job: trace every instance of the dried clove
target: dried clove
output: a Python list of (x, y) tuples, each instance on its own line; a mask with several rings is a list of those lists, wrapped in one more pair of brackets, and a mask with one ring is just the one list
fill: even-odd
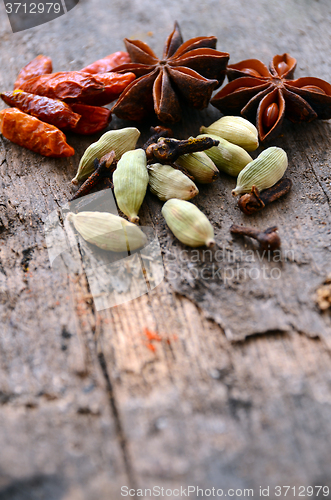
[(255, 185), (252, 186), (251, 193), (242, 195), (238, 201), (238, 205), (241, 211), (245, 213), (246, 215), (250, 215), (262, 209), (267, 205), (285, 195), (291, 190), (292, 185), (292, 181), (288, 178), (284, 178), (270, 188), (265, 190), (260, 193), (258, 189)]
[(259, 242), (260, 250), (269, 250), (273, 251), (280, 248), (281, 244), (280, 238), (277, 232), (278, 228), (279, 227), (275, 226), (268, 228), (264, 231), (260, 231), (254, 228), (240, 226), (236, 225), (232, 225), (230, 228), (230, 232), (233, 234), (248, 236), (255, 239)]
[(163, 163), (173, 163), (181, 156), (188, 153), (192, 153), (205, 150), (218, 145), (220, 142), (209, 137), (197, 138), (190, 138), (186, 140), (179, 140), (172, 138), (164, 138), (162, 137), (158, 139), (157, 143), (151, 144), (146, 148), (146, 153), (147, 159)]
[(150, 127), (150, 133), (152, 134), (150, 137), (142, 147), (142, 148), (145, 152), (147, 148), (152, 144), (157, 143), (158, 139), (162, 137), (164, 138), (168, 138), (172, 136), (173, 135), (173, 131), (169, 128), (168, 128), (161, 126), (157, 126), (155, 127)]
[[(115, 157), (115, 151), (111, 151), (103, 156), (100, 161), (96, 158), (94, 161), (94, 166), (95, 170), (82, 185), (75, 194), (69, 201), (73, 201), (81, 197), (86, 195), (103, 179), (111, 179), (113, 173), (116, 167), (117, 161)], [(113, 187), (112, 183), (107, 187)]]

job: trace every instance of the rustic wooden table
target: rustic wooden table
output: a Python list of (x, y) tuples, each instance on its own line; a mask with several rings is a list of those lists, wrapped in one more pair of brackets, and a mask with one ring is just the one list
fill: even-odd
[[(231, 196), (234, 180), (222, 175), (214, 185), (202, 187), (196, 202), (213, 223), (221, 262), (188, 252), (182, 259), (183, 246), (174, 240), (161, 217), (161, 203), (149, 194), (142, 208), (142, 224), (155, 227), (161, 245), (167, 277), (155, 290), (123, 305), (96, 312), (84, 272), (69, 276), (50, 268), (42, 221), (53, 211), (64, 205), (71, 193), (70, 182), (84, 149), (96, 138), (68, 137), (77, 152), (71, 159), (49, 160), (16, 146), (0, 136), (0, 314), (0, 499), (109, 500), (121, 498), (121, 488), (184, 487), (254, 489), (254, 498), (259, 498), (259, 487), (270, 487), (270, 498), (277, 498), (276, 486), (292, 486), (287, 496), (295, 497), (293, 487), (322, 486), (331, 486), (331, 329), (330, 312), (321, 313), (315, 304), (315, 292), (331, 271), (330, 210), (331, 197), (330, 148), (331, 127), (327, 121), (295, 126), (287, 123), (281, 136), (272, 143), (287, 150), (293, 189), (288, 197), (249, 219), (240, 212)], [(316, 76), (331, 81), (330, 58), (331, 3), (327, 0), (245, 0), (166, 1), (82, 0), (69, 14), (40, 27), (12, 34), (2, 1), (0, 5), (0, 90), (11, 89), (19, 69), (41, 52), (52, 58), (55, 71), (79, 68), (115, 50), (123, 50), (123, 37), (143, 39), (159, 53), (175, 19), (180, 23), (184, 38), (213, 34), (218, 37), (218, 49), (230, 52), (232, 62), (256, 57), (268, 64), (274, 55), (288, 52), (298, 59), (296, 76)], [(258, 259), (254, 244), (230, 237), (229, 225), (243, 222), (262, 229), (277, 223), (283, 244), (282, 262)], [(209, 124), (220, 115), (213, 107), (201, 113), (190, 112), (174, 130), (181, 139), (198, 132), (199, 124)], [(146, 345), (146, 328), (162, 337), (162, 341), (152, 341), (155, 352)], [(110, 127), (128, 125), (115, 119)], [(216, 265), (221, 273), (212, 276)], [(238, 264), (245, 272), (237, 274)]]

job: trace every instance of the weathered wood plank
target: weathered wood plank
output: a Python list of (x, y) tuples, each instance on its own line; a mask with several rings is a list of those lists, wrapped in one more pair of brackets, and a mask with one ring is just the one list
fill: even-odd
[[(192, 302), (175, 296), (170, 298), (163, 284), (150, 294), (104, 313), (101, 339), (102, 347), (115, 382), (115, 391), (122, 410), (124, 423), (131, 452), (141, 486), (150, 488), (154, 485), (172, 488), (193, 484), (205, 488), (253, 488), (256, 494), (260, 485), (274, 487), (280, 484), (295, 486), (317, 484), (329, 485), (330, 441), (330, 357), (322, 342), (294, 333), (255, 337), (245, 343), (234, 345), (224, 338), (219, 327), (204, 318)], [(163, 341), (154, 341), (155, 354), (146, 345), (145, 328), (158, 333)], [(162, 316), (158, 313), (162, 306)]]
[[(217, 277), (208, 279), (217, 258), (202, 263), (203, 251), (198, 252), (200, 262), (194, 262), (194, 253), (180, 254), (184, 248), (174, 241), (160, 215), (161, 204), (149, 194), (142, 210), (142, 224), (154, 226), (162, 247), (167, 280), (153, 291), (129, 303), (99, 313), (95, 311), (83, 271), (68, 276), (50, 268), (44, 234), (44, 218), (63, 205), (71, 194), (70, 182), (82, 152), (94, 138), (69, 138), (77, 153), (69, 160), (47, 160), (0, 139), (0, 303), (1, 325), (0, 350), (0, 497), (9, 498), (28, 492), (35, 498), (74, 500), (119, 498), (121, 484), (177, 487), (193, 481), (202, 487), (243, 488), (282, 484), (299, 485), (330, 484), (330, 315), (317, 311), (313, 294), (330, 270), (330, 182), (329, 123), (286, 127), (283, 135), (274, 142), (288, 151), (294, 188), (287, 198), (250, 219), (240, 214), (230, 193), (235, 181), (223, 176), (212, 186), (202, 187), (196, 202), (214, 223), (218, 248), (239, 262), (220, 262), (220, 269), (232, 271), (253, 251), (256, 262), (244, 262), (245, 271), (280, 269), (280, 280), (230, 279), (225, 283)], [(10, 88), (20, 68), (42, 51), (53, 58), (54, 70), (77, 69), (108, 53), (123, 49), (122, 37), (143, 38), (159, 53), (175, 19), (181, 23), (185, 39), (202, 34), (216, 34), (219, 48), (231, 52), (231, 62), (255, 56), (267, 63), (275, 53), (291, 52), (298, 60), (297, 76), (317, 76), (331, 81), (328, 56), (331, 7), (327, 1), (309, 2), (259, 0), (254, 6), (242, 0), (216, 2), (134, 2), (82, 1), (65, 17), (26, 32), (12, 34), (1, 2), (0, 7), (0, 89)], [(259, 261), (253, 244), (229, 236), (228, 227), (233, 223), (249, 223), (260, 228), (278, 223), (282, 239), (284, 263)], [(173, 129), (178, 138), (197, 133), (200, 121), (207, 125), (219, 114), (210, 108), (202, 114), (191, 113)], [(148, 340), (145, 328), (159, 335), (163, 340)], [(194, 279), (193, 268), (199, 274), (206, 269), (203, 279)], [(112, 127), (124, 125), (114, 119)], [(149, 126), (143, 125), (144, 138)]]

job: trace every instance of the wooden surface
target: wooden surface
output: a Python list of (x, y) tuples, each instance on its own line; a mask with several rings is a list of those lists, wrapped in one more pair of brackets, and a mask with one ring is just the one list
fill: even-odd
[[(196, 202), (215, 226), (218, 255), (179, 253), (185, 248), (173, 239), (160, 214), (161, 203), (149, 194), (142, 208), (142, 224), (154, 227), (162, 249), (167, 278), (151, 292), (132, 301), (97, 313), (82, 266), (77, 273), (67, 275), (50, 268), (43, 222), (51, 212), (63, 206), (71, 195), (70, 183), (82, 153), (95, 138), (68, 137), (77, 154), (66, 160), (48, 160), (0, 139), (0, 308), (1, 320), (0, 357), (0, 499), (109, 500), (121, 498), (120, 486), (150, 488), (155, 485), (174, 488), (191, 484), (204, 488), (254, 488), (254, 498), (258, 498), (259, 486), (270, 486), (273, 499), (275, 485), (331, 485), (331, 374), (330, 365), (331, 327), (330, 312), (321, 313), (315, 303), (315, 292), (331, 271), (330, 242), (330, 210), (331, 196), (330, 149), (331, 125), (326, 121), (307, 125), (286, 125), (282, 135), (271, 144), (283, 147), (289, 155), (289, 174), (295, 185), (288, 197), (249, 219), (237, 209), (230, 193), (236, 182), (223, 174), (214, 185), (202, 187)], [(10, 89), (20, 68), (41, 52), (53, 58), (54, 70), (78, 69), (113, 51), (123, 49), (122, 38), (142, 38), (159, 53), (175, 19), (180, 23), (185, 40), (200, 35), (217, 35), (219, 49), (231, 52), (231, 63), (254, 56), (268, 63), (274, 54), (291, 53), (298, 61), (296, 76), (316, 76), (331, 81), (330, 59), (330, 35), (331, 7), (328, 0), (288, 0), (247, 2), (243, 0), (188, 2), (83, 0), (63, 18), (24, 32), (12, 34), (1, 2), (0, 7), (0, 90)], [(262, 229), (278, 223), (283, 246), (281, 263), (260, 259), (252, 242), (230, 237), (229, 226), (233, 223), (246, 223)], [(209, 124), (220, 115), (212, 107), (203, 113), (189, 112), (175, 128), (177, 138), (199, 133), (199, 124)], [(277, 268), (279, 279), (253, 279), (250, 274), (236, 276), (237, 263), (248, 271)], [(163, 337), (161, 341), (152, 341), (156, 352), (147, 346), (145, 328)], [(211, 277), (215, 266), (234, 278)], [(128, 125), (114, 119), (110, 127)], [(144, 140), (148, 126), (142, 129)]]

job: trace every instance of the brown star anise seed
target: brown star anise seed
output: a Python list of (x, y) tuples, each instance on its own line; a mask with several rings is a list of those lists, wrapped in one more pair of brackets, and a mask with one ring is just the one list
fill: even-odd
[(154, 52), (142, 41), (125, 39), (124, 41), (132, 62), (113, 68), (115, 72), (122, 73), (130, 71), (136, 75), (137, 79), (125, 89), (111, 111), (121, 118), (140, 121), (145, 118), (154, 111), (161, 122), (175, 123), (181, 119), (181, 101), (194, 108), (201, 109), (207, 107), (213, 90), (223, 82), (229, 54), (215, 50), (217, 38), (213, 36), (192, 38), (184, 43), (177, 22), (166, 42), (162, 59), (158, 59)]
[(228, 78), (230, 82), (213, 97), (211, 103), (223, 113), (227, 115), (240, 114), (256, 124), (261, 141), (275, 137), (280, 131), (284, 117), (288, 118), (291, 122), (311, 121), (315, 119), (331, 119), (331, 85), (325, 81), (317, 78), (309, 77), (292, 80), (296, 64), (296, 60), (286, 53), (274, 56), (269, 69), (260, 61), (256, 59), (245, 60), (233, 65), (229, 65), (227, 71)]

